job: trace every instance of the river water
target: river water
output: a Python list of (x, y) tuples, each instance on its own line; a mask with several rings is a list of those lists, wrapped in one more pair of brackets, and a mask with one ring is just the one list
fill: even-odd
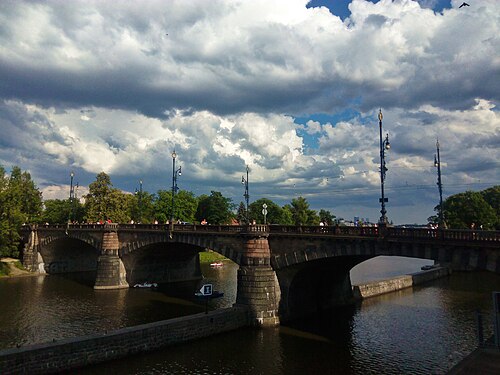
[[(492, 312), (491, 292), (500, 290), (500, 275), (484, 272), (472, 273), (455, 273), (449, 277), (434, 281), (424, 285), (368, 299), (355, 306), (339, 308), (276, 328), (260, 330), (244, 329), (142, 355), (135, 356), (79, 370), (78, 374), (107, 374), (111, 372), (123, 374), (379, 374), (439, 374), (445, 372), (474, 349), (477, 344), (475, 330), (475, 310), (480, 309), (487, 314)], [(57, 340), (66, 337), (83, 335), (205, 311), (204, 307), (194, 301), (174, 297), (171, 290), (160, 291), (129, 289), (110, 291), (94, 291), (92, 286), (80, 281), (51, 275), (47, 276), (0, 279), (0, 348)], [(414, 272), (430, 261), (396, 257), (378, 257), (355, 267), (350, 273), (353, 284)], [(200, 283), (214, 283), (214, 289), (225, 292), (223, 299), (213, 300), (213, 307), (230, 307), (236, 299), (236, 279), (237, 265), (229, 263), (218, 269), (212, 269), (207, 265), (202, 265), (204, 280)], [(487, 318), (486, 333), (491, 335), (491, 319)], [(190, 285), (185, 288), (192, 291), (195, 286)]]

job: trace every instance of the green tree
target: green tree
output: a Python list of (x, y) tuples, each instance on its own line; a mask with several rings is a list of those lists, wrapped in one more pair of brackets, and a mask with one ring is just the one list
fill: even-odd
[(271, 200), (266, 198), (262, 198), (249, 205), (250, 217), (251, 220), (256, 220), (257, 223), (264, 223), (264, 218), (262, 212), (263, 208), (263, 204), (267, 205), (266, 211), (267, 210), (266, 222), (270, 224), (279, 224), (283, 223), (283, 209), (278, 205)]
[(131, 219), (130, 205), (129, 201), (132, 197), (113, 187), (110, 177), (106, 173), (102, 172), (96, 176), (96, 180), (89, 185), (89, 194), (86, 195), (86, 201), (85, 205), (86, 213), (86, 217), (88, 221), (93, 222), (104, 221), (109, 219), (115, 222), (129, 222)]
[(494, 209), (486, 202), (481, 193), (470, 191), (466, 191), (465, 193), (461, 193), (450, 196), (443, 203), (443, 211), (445, 220), (449, 228), (460, 229), (471, 228), (472, 224), (477, 228), (481, 226), (485, 229), (493, 229), (498, 219)]
[(136, 192), (133, 197), (135, 198), (129, 202), (130, 204), (129, 210), (130, 210), (132, 218), (136, 223), (153, 223), (155, 216), (155, 208), (154, 203), (155, 199), (155, 195), (144, 191), (140, 192)]
[[(16, 228), (11, 216), (14, 208), (8, 198), (9, 179), (4, 168), (0, 165), (0, 256), (11, 256), (16, 254), (17, 250), (16, 243), (21, 239), (17, 232)], [(18, 213), (19, 217), (13, 220), (22, 219)]]
[(171, 217), (171, 202), (172, 198), (171, 191), (165, 190), (159, 190), (156, 195), (156, 199), (154, 201), (154, 216), (153, 221), (156, 220), (161, 223), (167, 222)]
[(106, 220), (109, 216), (109, 196), (111, 192), (112, 186), (110, 177), (106, 173), (102, 172), (96, 176), (96, 180), (89, 185), (89, 193), (85, 196), (86, 201), (85, 206), (87, 220), (91, 222), (97, 222)]
[(291, 211), (294, 224), (297, 225), (319, 225), (319, 218), (314, 210), (309, 209), (309, 204), (306, 199), (302, 197), (297, 198), (292, 200), (289, 209)]
[(0, 165), (0, 256), (9, 256), (16, 257), (19, 255), (18, 248), (20, 240), (20, 236), (18, 232), (23, 223), (28, 223), (37, 222), (41, 219), (42, 201), (42, 196), (28, 172), (22, 172), (20, 168), (16, 166), (13, 167), (9, 178), (4, 168)]
[(322, 222), (326, 224), (324, 225), (332, 225), (334, 222), (336, 216), (331, 213), (331, 212), (327, 210), (321, 209), (319, 212), (319, 217)]
[(487, 189), (481, 192), (482, 195), (485, 201), (492, 207), (495, 212), (496, 216), (496, 221), (495, 225), (494, 225), (496, 229), (500, 229), (500, 185), (498, 185)]
[[(174, 202), (175, 206), (174, 213), (174, 221), (181, 220), (179, 221), (193, 223), (196, 219), (196, 212), (198, 205), (198, 198), (196, 198), (192, 192), (185, 190), (179, 190), (175, 196)], [(154, 202), (154, 211), (155, 219), (162, 223), (170, 221), (172, 214), (172, 195), (171, 191), (163, 190), (158, 190), (156, 198)]]
[(196, 219), (196, 213), (198, 205), (198, 200), (192, 192), (184, 190), (179, 190), (175, 197), (175, 215), (177, 219), (186, 222), (194, 223)]
[(27, 172), (22, 172), (19, 167), (15, 166), (12, 170), (8, 185), (8, 198), (13, 205), (17, 208), (23, 217), (22, 220), (27, 223), (35, 222), (39, 222), (43, 206), (42, 199), (42, 195), (31, 178), (31, 175)]
[(118, 189), (114, 188), (110, 192), (108, 198), (108, 209), (106, 213), (106, 218), (110, 219), (114, 222), (119, 223), (126, 223), (130, 222), (132, 215), (130, 210), (131, 202), (134, 198), (132, 194), (127, 194)]
[(232, 212), (233, 206), (231, 199), (223, 196), (222, 193), (216, 191), (212, 191), (210, 196), (203, 195), (198, 198), (199, 200), (198, 207), (196, 213), (196, 218), (199, 222), (206, 218), (209, 224), (228, 224), (233, 216)]
[(71, 204), (69, 199), (64, 200), (56, 199), (44, 200), (44, 209), (42, 215), (42, 221), (52, 224), (59, 224), (66, 223), (71, 213)]
[(286, 205), (282, 207), (282, 221), (277, 224), (286, 225), (294, 225), (293, 214), (291, 210), (291, 206), (290, 205)]

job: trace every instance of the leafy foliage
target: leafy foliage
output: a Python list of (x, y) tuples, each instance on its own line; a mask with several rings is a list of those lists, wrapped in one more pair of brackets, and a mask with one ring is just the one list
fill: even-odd
[(152, 223), (154, 219), (155, 215), (154, 216), (155, 208), (154, 203), (155, 197), (154, 195), (144, 191), (137, 191), (128, 202), (129, 204), (129, 210), (131, 214), (132, 219), (137, 223)]
[(227, 224), (231, 222), (233, 205), (231, 199), (223, 196), (222, 193), (216, 191), (212, 191), (210, 196), (203, 195), (199, 197), (198, 207), (196, 213), (196, 218), (199, 222), (206, 218), (209, 224)]
[(498, 216), (494, 210), (483, 197), (483, 194), (479, 192), (467, 191), (466, 192), (453, 195), (447, 198), (443, 203), (443, 211), (445, 220), (449, 228), (462, 229), (470, 228), (473, 226), (476, 228), (481, 227), (484, 229), (494, 229), (498, 224)]
[(112, 187), (111, 179), (106, 173), (102, 172), (96, 176), (96, 180), (89, 185), (89, 194), (86, 195), (86, 201), (85, 205), (87, 221), (94, 222), (105, 221), (109, 219), (115, 222), (129, 222), (131, 219), (130, 201), (134, 198), (129, 195), (131, 194), (126, 194), (118, 189)]
[(332, 225), (334, 222), (336, 216), (331, 213), (331, 212), (327, 210), (321, 209), (319, 212), (319, 217), (322, 222), (326, 224), (324, 225)]
[(16, 166), (12, 167), (11, 175), (7, 176), (5, 169), (0, 165), (0, 256), (9, 256), (16, 257), (20, 254), (18, 249), (20, 238), (18, 231), (23, 223), (38, 222), (41, 220), (42, 203), (42, 197), (40, 192), (31, 178), (31, 175), (27, 172), (22, 172), (20, 168)]
[(254, 220), (261, 225), (264, 221), (264, 217), (262, 213), (263, 208), (263, 204), (267, 204), (267, 213), (266, 222), (269, 224), (283, 224), (285, 220), (284, 219), (283, 209), (278, 205), (269, 199), (265, 198), (262, 198), (249, 205), (250, 217), (251, 220)]
[(291, 203), (288, 207), (292, 215), (292, 220), (295, 225), (319, 225), (319, 218), (314, 210), (309, 209), (309, 204), (306, 199), (302, 197), (295, 198), (297, 199), (292, 199)]

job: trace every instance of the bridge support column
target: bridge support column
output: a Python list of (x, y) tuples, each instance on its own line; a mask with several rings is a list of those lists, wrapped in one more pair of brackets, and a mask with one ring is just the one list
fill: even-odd
[(94, 289), (106, 290), (107, 289), (113, 289), (128, 288), (129, 286), (126, 280), (126, 272), (122, 261), (118, 254), (119, 246), (119, 241), (117, 233), (118, 224), (105, 224), (105, 231), (103, 234), (101, 249), (101, 253), (98, 258), (96, 282), (95, 281)]
[(25, 244), (23, 252), (22, 261), (23, 267), (32, 272), (39, 271), (38, 260), (38, 255), (39, 241), (37, 229), (36, 225), (33, 225), (30, 232), (28, 242)]
[(245, 234), (244, 249), (242, 258), (237, 275), (237, 292), (236, 305), (246, 306), (250, 312), (250, 319), (253, 325), (263, 327), (270, 327), (279, 325), (279, 319), (278, 312), (280, 296), (280, 290), (278, 280), (275, 272), (270, 265), (270, 249), (266, 232), (255, 232), (260, 228), (266, 228), (262, 226), (248, 226), (249, 233)]

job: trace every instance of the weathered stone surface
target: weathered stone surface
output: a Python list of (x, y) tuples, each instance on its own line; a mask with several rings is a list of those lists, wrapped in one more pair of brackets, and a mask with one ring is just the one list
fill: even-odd
[(103, 225), (83, 225), (26, 227), (23, 231), (24, 250), (23, 263), (33, 270), (42, 268), (49, 273), (74, 272), (85, 270), (97, 270), (96, 287), (106, 289), (144, 281), (164, 283), (198, 279), (201, 275), (196, 253), (208, 247), (239, 264), (237, 302), (250, 307), (257, 325), (261, 324), (261, 318), (275, 316), (278, 305), (280, 317), (292, 318), (337, 304), (348, 303), (353, 299), (348, 271), (357, 264), (377, 255), (405, 256), (432, 259), (453, 269), (467, 270), (484, 269), (500, 274), (500, 238), (497, 232), (440, 231), (388, 228), (378, 230), (359, 228), (334, 228), (257, 226), (176, 226), (107, 224)]
[(121, 260), (117, 255), (101, 255), (98, 259), (97, 274), (94, 289), (111, 289), (128, 288), (129, 286), (126, 280), (126, 276), (125, 269)]
[(127, 356), (132, 354), (150, 351), (173, 344), (177, 344), (243, 327), (249, 324), (248, 312), (244, 308), (235, 307), (225, 309), (163, 321), (125, 328), (105, 334), (99, 334), (62, 340), (54, 343), (39, 344), (27, 347), (0, 350), (0, 374), (43, 374), (56, 373)]
[(353, 286), (354, 297), (358, 299), (371, 297), (407, 288), (427, 282), (439, 278), (447, 276), (451, 274), (451, 270), (446, 267), (437, 267), (430, 270), (415, 273), (407, 275), (399, 276), (394, 278)]

